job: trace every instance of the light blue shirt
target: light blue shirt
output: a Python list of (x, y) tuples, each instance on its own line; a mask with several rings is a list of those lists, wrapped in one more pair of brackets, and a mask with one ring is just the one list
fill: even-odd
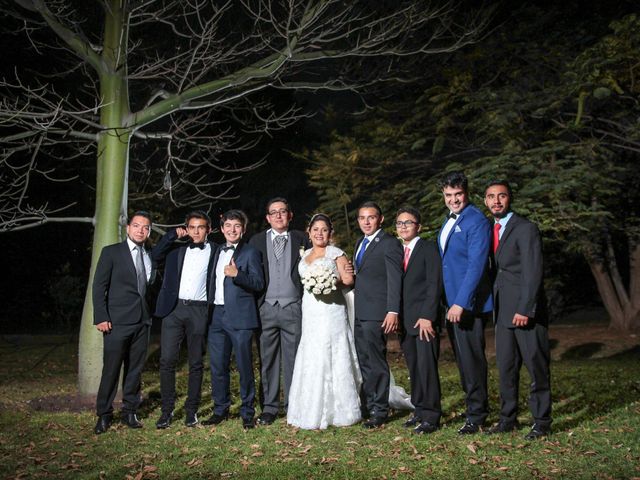
[(501, 227), (499, 231), (499, 238), (500, 240), (505, 230), (507, 224), (513, 214), (513, 212), (509, 212), (506, 216), (496, 221), (495, 223), (500, 223)]

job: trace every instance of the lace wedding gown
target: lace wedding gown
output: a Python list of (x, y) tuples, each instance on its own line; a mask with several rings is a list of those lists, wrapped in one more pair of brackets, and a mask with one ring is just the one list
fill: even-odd
[[(302, 301), (302, 334), (295, 361), (292, 383), (290, 389), (287, 419), (289, 424), (305, 429), (325, 429), (330, 425), (345, 426), (357, 423), (361, 418), (359, 391), (362, 380), (355, 349), (352, 330), (348, 320), (345, 299), (341, 290), (336, 290), (330, 294), (316, 296), (305, 290)], [(325, 257), (315, 259), (312, 265), (319, 263), (327, 266), (337, 274), (335, 259), (344, 254), (339, 248), (327, 245)], [(302, 277), (306, 270), (311, 267), (305, 260), (311, 250), (307, 250), (299, 263), (299, 271)]]

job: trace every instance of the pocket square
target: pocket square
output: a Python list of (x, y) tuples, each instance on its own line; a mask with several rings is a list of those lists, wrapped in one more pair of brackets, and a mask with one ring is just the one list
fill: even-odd
[(460, 225), (456, 225), (455, 228), (455, 233), (458, 233), (462, 231), (460, 227), (458, 226)]

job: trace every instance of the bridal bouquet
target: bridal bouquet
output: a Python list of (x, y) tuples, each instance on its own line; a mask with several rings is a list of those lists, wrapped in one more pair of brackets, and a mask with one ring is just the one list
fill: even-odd
[(317, 295), (327, 295), (336, 290), (337, 276), (328, 266), (316, 264), (308, 268), (301, 279), (304, 288), (311, 293)]

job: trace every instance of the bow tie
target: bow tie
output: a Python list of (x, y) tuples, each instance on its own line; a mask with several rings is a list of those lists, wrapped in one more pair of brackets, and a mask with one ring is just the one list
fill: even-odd
[(189, 244), (189, 248), (191, 249), (196, 248), (200, 249), (204, 249), (206, 244), (204, 242), (202, 243), (193, 243)]
[(225, 246), (221, 247), (221, 249), (224, 253), (225, 252), (229, 250), (235, 250), (235, 246), (231, 245), (232, 246)]
[(448, 220), (449, 219), (455, 219), (453, 220), (457, 219), (458, 215), (452, 212), (447, 215)]

